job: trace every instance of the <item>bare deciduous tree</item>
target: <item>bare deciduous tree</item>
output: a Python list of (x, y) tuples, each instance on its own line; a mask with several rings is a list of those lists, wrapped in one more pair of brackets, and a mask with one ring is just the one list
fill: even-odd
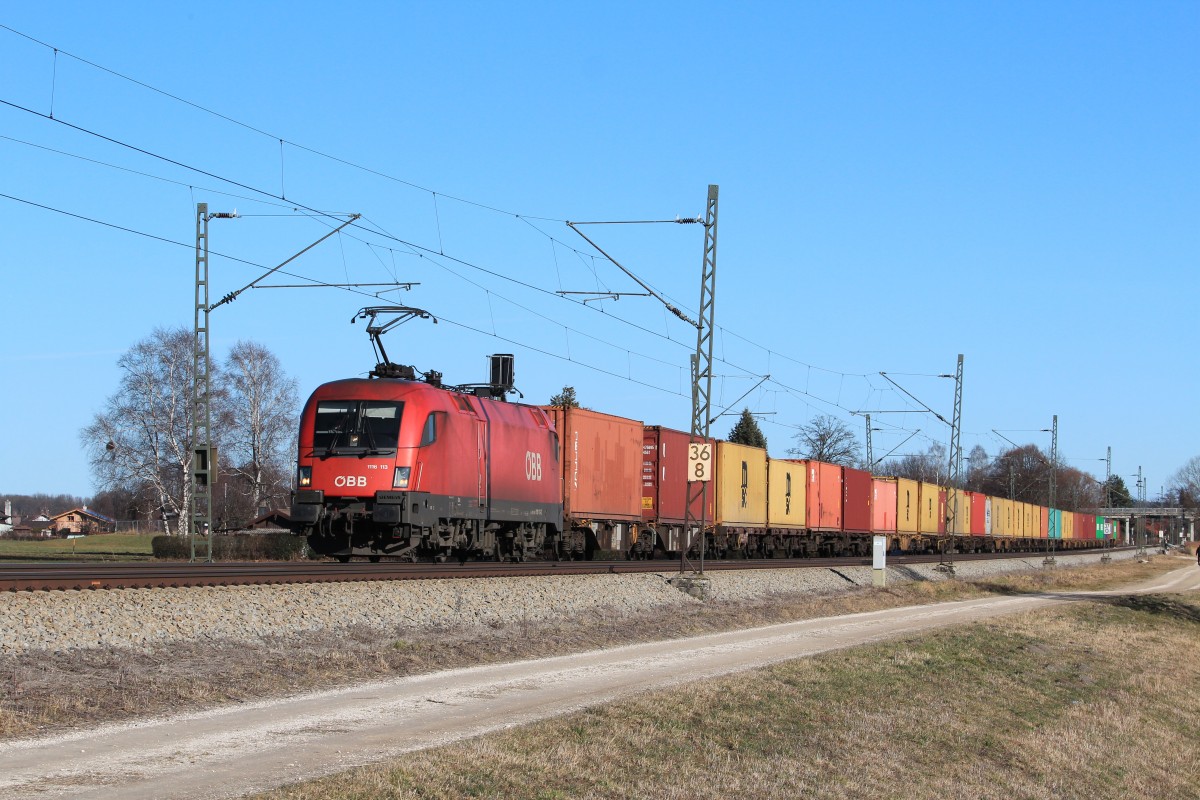
[(187, 330), (158, 328), (148, 337), (139, 342), (117, 361), (123, 374), (116, 393), (107, 399), (105, 409), (79, 434), (101, 491), (148, 489), (153, 492), (158, 512), (165, 518), (168, 534), (171, 530), (170, 517), (186, 525), (190, 504), (191, 431), (192, 409), (189, 400), (192, 387), (193, 363), (193, 337)]
[(926, 452), (904, 455), (888, 462), (885, 472), (892, 476), (932, 483), (940, 485), (945, 483), (948, 475), (948, 458), (945, 446), (938, 442), (933, 442)]
[(1180, 505), (1193, 508), (1200, 505), (1200, 456), (1195, 456), (1190, 459), (1178, 470), (1171, 476), (1169, 487), (1177, 494)]
[(860, 460), (858, 442), (853, 432), (842, 422), (836, 418), (828, 415), (822, 415), (815, 418), (801, 428), (795, 436), (796, 446), (788, 450), (789, 454), (819, 461), (853, 467)]
[(286, 492), (291, 482), (291, 465), (295, 451), (298, 402), (296, 381), (286, 375), (278, 358), (261, 344), (240, 340), (231, 350), (222, 373), (224, 389), (220, 406), (221, 438), (226, 477), (249, 501), (253, 513)]
[[(193, 335), (185, 329), (157, 329), (117, 360), (123, 374), (117, 391), (107, 399), (104, 410), (80, 433), (98, 488), (126, 509), (145, 509), (149, 516), (163, 518), (168, 533), (186, 533), (191, 508)], [(232, 487), (240, 502), (239, 522), (248, 520), (263, 503), (279, 499), (290, 487), (298, 405), (295, 381), (286, 376), (277, 358), (261, 345), (240, 341), (230, 352), (227, 370), (212, 366), (212, 439), (219, 451), (217, 484), (223, 492), (213, 503), (228, 512), (229, 502), (223, 502), (227, 487)]]

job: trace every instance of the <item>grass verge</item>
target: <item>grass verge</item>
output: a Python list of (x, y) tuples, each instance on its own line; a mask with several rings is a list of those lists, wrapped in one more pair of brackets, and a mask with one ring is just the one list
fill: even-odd
[(91, 535), (72, 539), (58, 538), (43, 540), (16, 540), (0, 539), (0, 559), (7, 560), (121, 561), (147, 560), (152, 557), (151, 541), (155, 534), (112, 533)]
[(1129, 561), (1103, 566), (1014, 576), (989, 582), (987, 587), (959, 581), (920, 582), (897, 585), (886, 590), (864, 589), (829, 595), (767, 596), (755, 602), (713, 602), (664, 613), (652, 610), (637, 616), (598, 615), (551, 624), (519, 623), (496, 629), (450, 629), (429, 631), (352, 629), (332, 630), (317, 636), (275, 637), (253, 642), (198, 641), (174, 644), (149, 650), (101, 649), (61, 653), (39, 652), (0, 656), (0, 738), (12, 738), (94, 723), (185, 711), (344, 685), (349, 682), (407, 675), (449, 668), (563, 654), (614, 645), (666, 639), (803, 619), (981, 596), (986, 592), (1039, 591), (1056, 587), (1064, 589), (1097, 588), (1131, 584), (1178, 567), (1179, 559), (1161, 558), (1146, 564)]

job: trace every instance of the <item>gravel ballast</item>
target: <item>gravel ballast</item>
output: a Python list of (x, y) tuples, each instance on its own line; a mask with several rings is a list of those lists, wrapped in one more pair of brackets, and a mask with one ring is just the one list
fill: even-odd
[[(374, 628), (394, 635), (409, 630), (492, 628), (601, 614), (619, 615), (702, 603), (668, 583), (678, 575), (665, 561), (663, 573), (548, 577), (429, 580), (167, 589), (141, 589), (0, 593), (0, 654), (109, 648), (145, 649), (177, 641), (252, 642), (268, 637), (352, 627)], [(873, 571), (868, 567), (709, 571), (709, 598), (718, 601), (752, 600), (777, 595), (824, 595), (873, 585)], [(969, 581), (1005, 574), (1043, 569), (1041, 554), (1025, 558), (955, 563), (956, 578)], [(946, 580), (947, 576), (930, 565), (889, 567), (887, 583)], [(1099, 553), (1056, 556), (1059, 567), (1099, 564)], [(1111, 554), (1114, 559), (1137, 557), (1131, 550)]]

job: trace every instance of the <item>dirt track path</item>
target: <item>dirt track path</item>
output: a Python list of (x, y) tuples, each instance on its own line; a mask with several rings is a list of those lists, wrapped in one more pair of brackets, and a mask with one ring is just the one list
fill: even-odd
[(0, 798), (118, 798), (122, 800), (226, 798), (332, 773), (346, 768), (619, 699), (630, 694), (920, 632), (1104, 595), (1200, 590), (1200, 571), (1193, 566), (1172, 572), (1134, 590), (996, 598), (886, 610), (588, 652), (568, 656), (440, 672), (194, 714), (80, 731), (57, 737), (0, 742)]

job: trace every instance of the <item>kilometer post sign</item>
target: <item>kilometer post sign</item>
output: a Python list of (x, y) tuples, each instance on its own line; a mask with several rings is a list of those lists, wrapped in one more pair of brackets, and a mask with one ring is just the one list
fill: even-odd
[(712, 454), (713, 444), (696, 442), (689, 444), (688, 475), (689, 482), (709, 482), (712, 478), (713, 466)]

